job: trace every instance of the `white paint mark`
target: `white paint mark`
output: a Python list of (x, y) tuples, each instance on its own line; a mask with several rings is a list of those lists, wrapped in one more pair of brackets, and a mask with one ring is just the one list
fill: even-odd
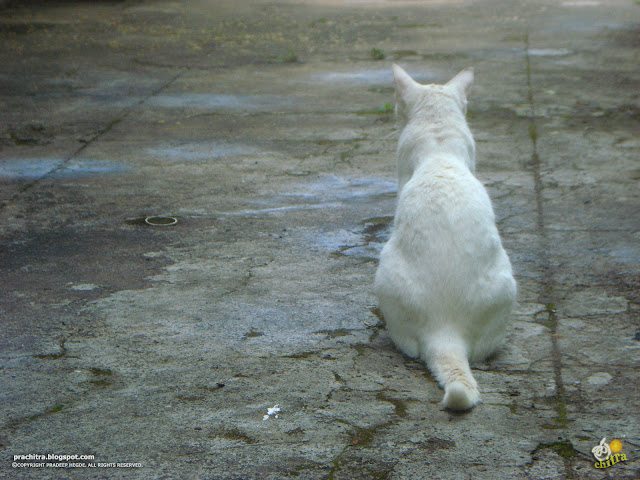
[(94, 284), (78, 284), (76, 285), (72, 285), (70, 288), (75, 291), (91, 291), (97, 288), (99, 288), (99, 286)]
[(550, 49), (532, 49), (528, 50), (528, 55), (533, 56), (563, 56), (568, 55), (573, 52), (570, 50), (562, 48), (558, 49), (554, 49), (548, 48)]
[(278, 419), (278, 414), (281, 410), (279, 406), (280, 405), (276, 405), (267, 409), (267, 414), (263, 416), (263, 421), (264, 421), (268, 420), (272, 415), (276, 419)]
[(561, 5), (565, 7), (573, 7), (594, 6), (599, 6), (601, 2), (597, 1), (587, 0), (582, 0), (580, 1), (567, 1), (562, 3)]

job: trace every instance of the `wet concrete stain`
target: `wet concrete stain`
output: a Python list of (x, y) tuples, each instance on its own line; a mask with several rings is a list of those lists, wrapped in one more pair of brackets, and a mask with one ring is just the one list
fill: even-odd
[(382, 249), (390, 236), (393, 220), (393, 216), (385, 216), (381, 217), (376, 217), (367, 219), (362, 222), (362, 228), (355, 232), (359, 237), (359, 242), (355, 244), (342, 245), (333, 252), (336, 255), (348, 256), (363, 259), (369, 261), (378, 261)]
[(345, 229), (316, 233), (309, 240), (315, 247), (329, 252), (333, 255), (350, 257), (368, 261), (377, 261), (384, 245), (390, 236), (393, 219), (393, 216), (382, 216), (363, 220), (357, 228), (351, 229)]
[(39, 272), (38, 279), (42, 275), (43, 290), (60, 293), (68, 289), (64, 286), (69, 283), (105, 285), (112, 291), (124, 288), (142, 288), (148, 283), (143, 279), (156, 269), (157, 264), (166, 264), (162, 260), (143, 257), (143, 253), (159, 248), (167, 240), (163, 233), (169, 230), (146, 229), (142, 230), (134, 229), (82, 230), (66, 227), (58, 229), (34, 230), (13, 238), (6, 238), (6, 247), (0, 251), (0, 266), (7, 277), (17, 276), (14, 280), (4, 284), (6, 289), (19, 291), (24, 280), (33, 288), (34, 278), (24, 279), (23, 274), (29, 272)]
[[(322, 83), (355, 83), (365, 85), (378, 85), (387, 86), (393, 83), (393, 75), (389, 68), (381, 68), (377, 69), (364, 69), (352, 71), (340, 72), (333, 71), (316, 73), (310, 75), (310, 80)], [(431, 83), (436, 81), (440, 78), (433, 73), (430, 73), (418, 71), (414, 73), (414, 78), (421, 83)]]
[(195, 161), (231, 157), (245, 155), (256, 155), (260, 151), (255, 147), (241, 143), (224, 141), (210, 141), (212, 142), (193, 143), (164, 147), (147, 149), (146, 153), (152, 156), (169, 160), (186, 161)]
[[(216, 215), (227, 216), (251, 216), (260, 215), (281, 213), (298, 210), (307, 210), (330, 209), (340, 208), (344, 205), (334, 202), (333, 203), (323, 204), (313, 204), (305, 203), (286, 206), (273, 207), (250, 209), (245, 209), (238, 211), (216, 212)], [(264, 204), (267, 202), (248, 202), (255, 204)]]
[[(148, 278), (158, 273), (171, 262), (163, 257), (145, 257), (144, 253), (157, 250), (174, 237), (167, 237), (167, 230), (150, 228), (140, 230), (129, 227), (110, 229), (75, 229), (68, 226), (56, 229), (32, 230), (4, 238), (5, 248), (0, 250), (0, 269), (3, 273), (3, 280), (0, 284), (0, 310), (13, 313), (0, 325), (0, 346), (7, 352), (19, 350), (38, 351), (42, 342), (66, 333), (70, 327), (87, 325), (91, 318), (80, 314), (83, 305), (123, 289), (142, 289), (150, 286)], [(32, 319), (25, 326), (24, 318)]]
[(546, 48), (530, 49), (526, 51), (521, 48), (496, 48), (475, 50), (468, 52), (467, 57), (484, 57), (489, 56), (505, 58), (512, 57), (523, 57), (527, 56), (540, 57), (554, 57), (571, 55), (574, 51), (564, 48)]
[(168, 94), (156, 95), (148, 101), (148, 105), (155, 107), (173, 109), (200, 109), (213, 110), (217, 112), (232, 113), (274, 111), (279, 111), (283, 109), (294, 105), (295, 101), (292, 97), (279, 95), (242, 95), (220, 94), (190, 93), (183, 94)]
[(557, 49), (547, 48), (542, 49), (528, 49), (528, 56), (565, 56), (571, 54), (572, 52), (571, 50), (563, 48)]
[(0, 160), (0, 180), (16, 181), (35, 180), (48, 176), (54, 179), (63, 179), (76, 178), (91, 175), (103, 175), (121, 173), (127, 170), (127, 167), (117, 162), (86, 159), (75, 159), (71, 161), (65, 161), (64, 159), (50, 158), (23, 158), (19, 159), (10, 159)]
[(376, 178), (347, 178), (335, 175), (322, 175), (317, 177), (311, 181), (298, 187), (290, 193), (282, 195), (283, 198), (295, 197), (304, 198), (316, 198), (319, 200), (327, 200), (347, 202), (363, 202), (375, 201), (385, 197), (394, 197), (397, 189), (395, 180), (391, 180)]
[(240, 210), (221, 212), (215, 212), (216, 215), (245, 216), (280, 213), (297, 210), (338, 209), (347, 207), (353, 204), (364, 203), (374, 203), (395, 198), (397, 188), (395, 181), (377, 178), (347, 178), (334, 175), (319, 175), (308, 182), (292, 186), (289, 191), (263, 200), (247, 200), (246, 205), (263, 208), (247, 208)]

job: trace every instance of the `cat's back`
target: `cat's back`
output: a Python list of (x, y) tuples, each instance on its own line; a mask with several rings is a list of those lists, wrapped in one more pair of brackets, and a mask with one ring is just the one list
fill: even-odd
[(388, 280), (395, 285), (412, 285), (412, 290), (417, 288), (416, 295), (426, 298), (435, 293), (439, 296), (448, 296), (448, 292), (455, 292), (465, 298), (473, 297), (474, 293), (487, 288), (487, 282), (502, 285), (504, 280), (510, 278), (511, 270), (508, 258), (502, 246), (490, 200), (485, 188), (466, 167), (452, 158), (445, 157), (427, 163), (416, 171), (400, 192), (392, 234), (381, 254), (380, 277), (388, 276)]
[[(418, 169), (400, 192), (392, 234), (381, 253), (375, 284), (381, 308), (396, 341), (404, 345), (402, 338), (421, 335), (410, 328), (436, 329), (449, 325), (452, 329), (462, 324), (461, 330), (471, 358), (481, 358), (502, 340), (501, 334), (485, 339), (485, 333), (503, 325), (515, 299), (516, 289), (508, 257), (502, 246), (490, 200), (484, 187), (467, 168), (454, 160), (443, 160)], [(404, 346), (403, 350), (412, 354), (411, 348)]]
[(455, 231), (473, 229), (478, 233), (482, 230), (495, 231), (495, 221), (491, 202), (485, 188), (470, 171), (468, 167), (452, 156), (443, 155), (426, 162), (416, 170), (400, 192), (395, 219), (395, 229), (410, 228), (419, 229), (431, 224), (432, 228), (439, 226), (439, 230), (445, 229)]

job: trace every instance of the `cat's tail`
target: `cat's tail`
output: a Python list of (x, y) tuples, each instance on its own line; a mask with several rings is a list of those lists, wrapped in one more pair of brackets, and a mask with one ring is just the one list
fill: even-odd
[(480, 394), (475, 380), (471, 372), (466, 351), (463, 344), (450, 339), (442, 340), (436, 343), (431, 341), (425, 353), (427, 364), (438, 381), (445, 391), (443, 402), (444, 407), (451, 410), (462, 411), (469, 410), (480, 402)]

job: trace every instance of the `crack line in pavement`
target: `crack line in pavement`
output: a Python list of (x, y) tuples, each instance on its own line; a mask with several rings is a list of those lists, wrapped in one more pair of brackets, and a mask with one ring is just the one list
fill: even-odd
[[(148, 95), (131, 106), (123, 110), (122, 114), (118, 116), (95, 134), (72, 153), (62, 160), (62, 162), (41, 176), (23, 186), (18, 193), (10, 200), (13, 201), (21, 194), (26, 192), (48, 177), (65, 168), (69, 161), (76, 157), (100, 138), (129, 116), (132, 112), (145, 103), (151, 98), (159, 94), (171, 85), (189, 69), (186, 68), (181, 71)], [(0, 205), (0, 209), (7, 205), (8, 202)]]
[[(96, 133), (87, 141), (72, 153), (65, 158), (56, 166), (41, 176), (26, 184), (15, 194), (8, 200), (0, 203), (0, 213), (9, 205), (13, 203), (22, 195), (37, 185), (46, 178), (65, 168), (69, 161), (75, 158), (92, 144), (111, 130), (125, 119), (133, 112), (152, 98), (156, 96), (168, 88), (177, 80), (187, 72), (200, 66), (195, 61), (194, 64), (182, 67), (177, 74), (130, 107), (124, 109), (121, 114)], [(206, 58), (213, 50), (207, 50), (200, 58)]]
[[(546, 233), (543, 191), (544, 187), (541, 177), (541, 162), (538, 151), (538, 133), (536, 121), (536, 111), (533, 90), (532, 74), (530, 54), (530, 44), (529, 31), (525, 35), (525, 54), (527, 85), (527, 100), (530, 108), (529, 119), (529, 132), (532, 148), (531, 160), (529, 164), (533, 175), (536, 209), (536, 229), (541, 239), (540, 252), (539, 256), (541, 261), (542, 275), (538, 297), (538, 302), (545, 306), (548, 317), (547, 325), (551, 332), (551, 350), (552, 364), (554, 375), (556, 412), (555, 425), (548, 425), (547, 428), (554, 429), (564, 429), (568, 422), (566, 409), (567, 401), (562, 375), (562, 362), (557, 337), (558, 320), (556, 315), (555, 304), (554, 284), (549, 255), (549, 240)], [(569, 459), (563, 458), (566, 478), (570, 479), (574, 478)]]
[[(27, 183), (15, 194), (8, 200), (0, 203), (0, 212), (13, 203), (22, 195), (37, 185), (42, 181), (59, 171), (65, 168), (69, 161), (75, 158), (95, 142), (110, 131), (125, 119), (133, 112), (152, 98), (156, 96), (168, 88), (177, 80), (187, 72), (194, 68), (199, 68), (196, 61), (194, 65), (190, 65), (180, 68), (179, 72), (153, 91), (133, 105), (124, 109), (121, 114), (96, 133), (73, 152), (62, 160), (59, 164), (41, 176)], [(205, 58), (211, 53), (211, 49), (203, 54), (201, 58)]]

